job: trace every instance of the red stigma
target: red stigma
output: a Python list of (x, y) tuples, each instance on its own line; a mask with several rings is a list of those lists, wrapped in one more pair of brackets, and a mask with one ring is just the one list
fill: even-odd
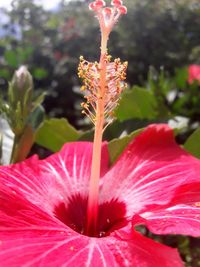
[(118, 7), (123, 5), (123, 1), (121, 0), (113, 0), (111, 3), (111, 5)]
[(118, 10), (121, 14), (127, 14), (127, 8), (124, 6), (120, 6), (119, 5)]

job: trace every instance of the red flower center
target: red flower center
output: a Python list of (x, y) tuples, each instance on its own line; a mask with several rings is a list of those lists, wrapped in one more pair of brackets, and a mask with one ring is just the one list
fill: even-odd
[(92, 229), (86, 234), (87, 212), (87, 207), (88, 199), (83, 197), (79, 193), (70, 198), (69, 202), (67, 205), (63, 202), (55, 207), (54, 213), (57, 218), (75, 231), (81, 234), (94, 237), (103, 237), (107, 236), (112, 232), (117, 229), (121, 228), (123, 226), (127, 223), (127, 219), (125, 217), (126, 211), (126, 207), (124, 203), (117, 200), (114, 200), (100, 204), (97, 225), (97, 230), (95, 234), (94, 234)]

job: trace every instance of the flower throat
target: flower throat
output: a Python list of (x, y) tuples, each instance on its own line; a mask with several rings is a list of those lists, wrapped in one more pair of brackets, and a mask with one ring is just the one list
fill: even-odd
[(97, 0), (91, 3), (89, 7), (96, 15), (99, 21), (101, 33), (101, 53), (99, 62), (88, 62), (82, 57), (80, 57), (80, 63), (78, 69), (78, 74), (84, 83), (81, 89), (84, 93), (85, 102), (81, 103), (83, 109), (82, 113), (88, 116), (94, 125), (94, 135), (92, 159), (91, 174), (89, 186), (88, 201), (87, 203), (86, 234), (92, 236), (98, 236), (98, 229), (99, 203), (99, 184), (101, 160), (101, 150), (102, 138), (104, 130), (113, 120), (113, 111), (118, 104), (121, 92), (125, 89), (126, 85), (123, 81), (125, 80), (126, 76), (127, 62), (122, 63), (119, 58), (112, 61), (107, 52), (107, 44), (111, 30), (122, 14), (126, 14), (127, 10), (122, 1), (120, 0), (113, 0), (111, 3), (112, 7), (106, 7), (105, 1)]

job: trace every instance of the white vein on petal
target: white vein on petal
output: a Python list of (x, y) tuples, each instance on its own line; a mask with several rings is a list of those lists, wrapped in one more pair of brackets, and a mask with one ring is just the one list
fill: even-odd
[[(65, 177), (68, 181), (68, 185), (71, 185), (71, 178), (68, 171), (66, 167), (66, 165), (61, 156), (59, 154), (58, 158), (61, 165), (63, 172), (64, 170)], [(62, 183), (63, 189), (65, 189), (66, 194), (69, 195), (70, 195), (71, 189), (71, 188), (72, 187), (68, 188), (67, 187), (63, 180), (65, 179), (61, 178), (62, 179)]]
[[(184, 171), (176, 172), (176, 174), (173, 173), (166, 176), (156, 177), (158, 178), (154, 180), (143, 184), (143, 185), (135, 189), (135, 183), (130, 190), (134, 190), (134, 196), (137, 195), (139, 195), (143, 193), (145, 194), (151, 189), (150, 191), (154, 190), (154, 187), (151, 186), (154, 186), (158, 184), (156, 183), (166, 182), (164, 181), (168, 182), (169, 180), (169, 178), (176, 176), (176, 177), (182, 175), (187, 175), (188, 173), (188, 171), (186, 170)], [(174, 187), (174, 184), (178, 185), (176, 184), (182, 183), (182, 181), (174, 181), (174, 183), (170, 186)], [(144, 181), (146, 180), (144, 176), (144, 179), (140, 179)], [(146, 189), (147, 191), (143, 190)], [(152, 187), (152, 189), (150, 188)]]
[[(166, 209), (166, 210), (171, 211), (184, 209), (182, 210), (188, 210), (188, 208), (191, 210), (197, 210), (200, 214), (200, 207), (191, 206), (179, 205), (177, 206), (173, 206)], [(200, 194), (199, 197), (200, 199)]]
[(75, 237), (74, 237), (70, 239), (64, 240), (62, 243), (61, 241), (57, 242), (59, 244), (55, 244), (51, 249), (49, 249), (43, 253), (35, 259), (32, 261), (22, 266), (25, 267), (31, 267), (31, 265), (36, 263), (43, 258), (44, 258), (49, 254), (53, 252), (55, 250), (59, 248), (64, 245), (65, 245), (70, 242), (80, 238), (81, 237), (77, 236)]
[(77, 158), (76, 151), (75, 151), (73, 159), (73, 176), (74, 184), (78, 185), (78, 184), (77, 177), (78, 179), (77, 174), (77, 170), (76, 172), (77, 166)]
[[(25, 243), (22, 245), (15, 246), (8, 249), (1, 250), (0, 252), (0, 256), (8, 253), (10, 254), (8, 255), (13, 255), (9, 253), (11, 253), (14, 251), (23, 249), (24, 248), (28, 248), (34, 246), (34, 247), (40, 245), (38, 246), (53, 244), (56, 242), (54, 240), (50, 241), (46, 242), (48, 241), (43, 241), (42, 243), (41, 238), (42, 240), (41, 236), (38, 241), (38, 243)], [(6, 241), (9, 245), (9, 243), (13, 243), (13, 242), (12, 238), (10, 241)], [(32, 240), (35, 238), (29, 238)], [(13, 240), (16, 242), (17, 240), (18, 239)], [(0, 241), (3, 242), (5, 241)], [(49, 238), (48, 236), (47, 238)], [(66, 243), (66, 240), (65, 241)]]
[[(27, 183), (24, 183), (23, 180), (20, 179), (9, 172), (6, 172), (6, 171), (2, 169), (1, 172), (3, 174), (8, 175), (8, 180), (6, 181), (6, 178), (4, 178), (5, 182), (8, 184), (10, 184), (9, 178), (11, 178), (15, 181), (19, 183), (22, 187), (26, 188), (27, 190), (31, 192), (35, 192), (33, 188), (32, 189), (31, 184), (32, 186), (36, 188), (37, 191), (39, 186), (35, 186), (37, 185), (33, 182), (32, 181), (31, 179), (26, 179), (28, 178), (26, 176), (22, 175), (22, 173), (19, 174), (25, 178), (25, 180), (27, 180)], [(9, 183), (7, 182), (9, 181)], [(30, 183), (31, 185), (29, 185)], [(16, 173), (16, 170), (15, 171)], [(20, 189), (21, 191), (21, 188)]]
[[(180, 167), (185, 166), (185, 164), (176, 162), (173, 164), (162, 166), (161, 167), (154, 170), (153, 170), (146, 175), (141, 178), (143, 179), (138, 180), (135, 184), (134, 182), (134, 187), (142, 188), (144, 185), (143, 186), (139, 186), (139, 185), (152, 176), (156, 174), (158, 174), (166, 169), (168, 172), (169, 170), (170, 169), (174, 167), (178, 167), (182, 168)], [(153, 181), (151, 182), (157, 182), (155, 181), (157, 180)], [(173, 171), (173, 176), (174, 174), (174, 173)], [(174, 169), (172, 170), (174, 171)], [(176, 173), (177, 175), (177, 172)]]
[[(199, 223), (200, 223), (200, 220), (186, 216), (176, 216), (173, 214), (166, 214), (168, 215), (155, 216), (155, 215), (147, 219), (155, 220), (159, 219), (163, 220), (168, 219), (172, 219), (177, 220), (175, 219), (180, 219), (184, 221), (184, 224), (186, 224), (185, 222), (186, 218), (188, 221), (193, 221)], [(166, 226), (168, 227), (167, 223)], [(194, 215), (197, 216), (199, 215)]]
[(71, 260), (68, 260), (65, 264), (65, 266), (69, 266), (67, 265), (72, 262), (72, 261), (86, 250), (87, 250), (89, 246), (87, 246), (85, 247), (80, 250), (79, 251), (79, 252), (74, 255), (74, 256), (69, 259)]
[(69, 196), (67, 188), (63, 179), (54, 167), (48, 162), (47, 161), (46, 165), (43, 165), (43, 169), (51, 173), (52, 172), (55, 177), (55, 181), (60, 185), (62, 190), (63, 190), (63, 193), (62, 197), (67, 197)]
[(86, 261), (85, 267), (89, 267), (90, 266), (90, 262), (91, 262), (94, 249), (95, 245), (94, 239), (91, 239), (90, 242), (90, 249), (89, 250), (87, 262)]
[[(111, 267), (107, 265), (106, 262), (104, 255), (101, 250), (99, 246), (97, 244), (96, 246), (97, 250), (98, 250), (100, 255), (101, 255), (102, 262), (104, 267), (108, 267), (106, 266)], [(88, 267), (89, 267), (89, 266), (88, 265)]]

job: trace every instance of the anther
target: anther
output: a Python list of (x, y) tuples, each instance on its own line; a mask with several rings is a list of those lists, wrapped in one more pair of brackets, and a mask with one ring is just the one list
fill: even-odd
[(80, 91), (82, 91), (86, 90), (86, 88), (83, 84), (83, 86), (81, 86)]

